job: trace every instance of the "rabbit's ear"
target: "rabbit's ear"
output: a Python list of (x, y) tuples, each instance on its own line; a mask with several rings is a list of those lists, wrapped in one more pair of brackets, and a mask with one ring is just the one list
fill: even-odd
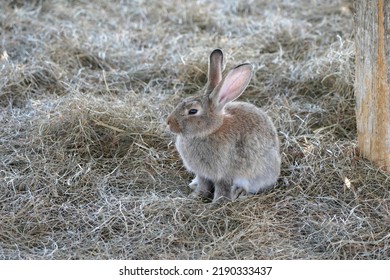
[(208, 80), (207, 91), (209, 92), (213, 91), (216, 86), (220, 83), (222, 79), (223, 63), (223, 54), (222, 50), (218, 49), (215, 49), (210, 55), (209, 59), (208, 72)]
[(218, 109), (222, 109), (225, 105), (227, 103), (234, 100), (240, 96), (249, 84), (252, 74), (253, 67), (250, 63), (246, 63), (237, 66), (230, 71), (227, 75), (214, 90), (210, 95), (213, 103)]

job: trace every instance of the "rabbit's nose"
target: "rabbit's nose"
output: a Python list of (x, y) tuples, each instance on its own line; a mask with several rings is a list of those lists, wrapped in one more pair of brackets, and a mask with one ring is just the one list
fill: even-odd
[(180, 127), (176, 119), (173, 118), (169, 116), (167, 119), (167, 124), (170, 130), (174, 133), (180, 133), (181, 131)]
[(167, 125), (170, 125), (171, 121), (171, 116), (168, 116), (168, 118), (166, 120)]

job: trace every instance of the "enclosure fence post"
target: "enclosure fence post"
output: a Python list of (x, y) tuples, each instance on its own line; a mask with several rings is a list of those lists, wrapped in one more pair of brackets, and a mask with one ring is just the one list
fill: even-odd
[(385, 171), (390, 172), (390, 97), (389, 93), (390, 69), (390, 1), (386, 0), (360, 0), (355, 2), (355, 37), (356, 53), (355, 86), (358, 145), (360, 154), (371, 161), (377, 166)]

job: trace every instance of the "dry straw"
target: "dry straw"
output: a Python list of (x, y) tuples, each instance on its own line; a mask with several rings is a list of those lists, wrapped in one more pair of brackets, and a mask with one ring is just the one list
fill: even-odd
[[(0, 259), (390, 259), (390, 178), (360, 157), (356, 145), (353, 85), (354, 77), (353, 12), (350, 3), (339, 1), (218, 1), (21, 1), (7, 0), (0, 3), (0, 69)], [(164, 119), (180, 99), (202, 88), (206, 80), (207, 56), (214, 47), (223, 48), (227, 56), (227, 67), (247, 61), (254, 63), (256, 74), (242, 98), (263, 107), (273, 119), (279, 132), (283, 162), (281, 177), (274, 189), (247, 199), (210, 208), (207, 202), (188, 198), (191, 175), (185, 171), (173, 143), (174, 139), (166, 130)]]

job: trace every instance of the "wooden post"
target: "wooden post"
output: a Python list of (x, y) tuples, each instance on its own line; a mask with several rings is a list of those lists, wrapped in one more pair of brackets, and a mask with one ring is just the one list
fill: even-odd
[(359, 0), (355, 2), (356, 59), (355, 82), (356, 109), (358, 140), (358, 145), (361, 155), (370, 160), (377, 166), (385, 171), (390, 172), (390, 95), (389, 93), (390, 83), (390, 0)]

